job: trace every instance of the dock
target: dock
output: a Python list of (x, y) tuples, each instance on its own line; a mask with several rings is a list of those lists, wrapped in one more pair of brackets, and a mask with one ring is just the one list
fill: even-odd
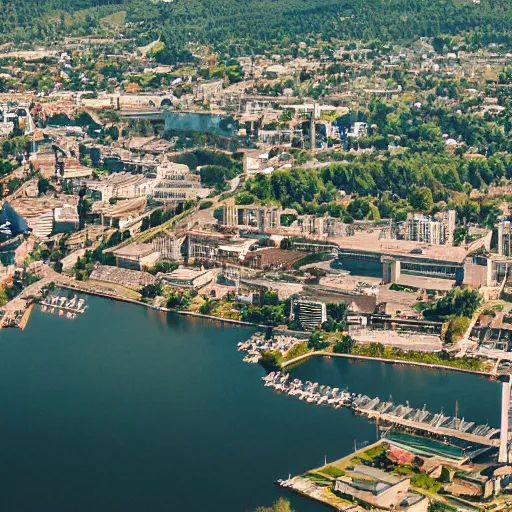
[(335, 408), (346, 407), (351, 409), (354, 413), (366, 416), (371, 419), (375, 419), (380, 425), (386, 424), (412, 430), (426, 432), (442, 437), (448, 437), (460, 439), (467, 442), (489, 447), (498, 447), (500, 443), (499, 434), (501, 430), (487, 425), (480, 425), (474, 422), (446, 415), (442, 412), (436, 414), (429, 412), (426, 408), (418, 409), (405, 405), (397, 405), (390, 401), (381, 401), (379, 397), (373, 398), (359, 394), (351, 393), (347, 390), (341, 391), (337, 388), (333, 388), (308, 381), (304, 383), (298, 379), (290, 380), (290, 374), (284, 374), (280, 372), (273, 372), (262, 378), (267, 386), (291, 396), (297, 396), (301, 400), (317, 405), (327, 405)]
[(59, 295), (51, 295), (44, 299), (40, 302), (43, 312), (49, 312), (51, 313), (57, 311), (64, 313), (65, 311), (69, 315), (73, 315), (73, 319), (78, 314), (83, 314), (86, 309), (85, 300), (74, 295), (70, 300), (68, 297)]

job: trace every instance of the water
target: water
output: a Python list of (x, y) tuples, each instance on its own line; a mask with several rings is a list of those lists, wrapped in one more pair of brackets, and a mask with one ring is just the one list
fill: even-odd
[[(236, 351), (236, 343), (251, 334), (249, 329), (155, 312), (136, 306), (88, 296), (89, 309), (74, 321), (35, 310), (25, 331), (0, 330), (0, 432), (2, 447), (0, 510), (51, 512), (168, 510), (241, 512), (269, 504), (279, 496), (288, 497), (297, 512), (323, 512), (328, 508), (274, 485), (272, 481), (322, 464), (325, 454), (330, 461), (349, 453), (356, 439), (360, 446), (375, 440), (375, 426), (362, 417), (354, 417), (349, 411), (314, 406), (263, 387), (261, 367), (242, 363), (243, 354)], [(376, 363), (362, 364), (338, 360), (312, 360), (295, 371), (302, 378), (348, 387), (370, 394), (390, 391), (396, 399), (432, 404), (454, 403), (456, 393), (460, 393), (460, 407), (474, 420), (481, 413), (496, 421), (499, 408), (499, 386), (477, 377), (388, 366)]]

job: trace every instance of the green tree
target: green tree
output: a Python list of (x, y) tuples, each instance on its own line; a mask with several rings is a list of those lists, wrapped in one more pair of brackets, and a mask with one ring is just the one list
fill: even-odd
[(354, 342), (351, 336), (347, 335), (343, 335), (340, 341), (339, 341), (334, 345), (333, 350), (334, 353), (346, 354), (350, 354), (351, 353), (353, 348)]
[(272, 507), (258, 507), (254, 512), (293, 512), (289, 501), (281, 497), (273, 503)]
[(432, 191), (427, 187), (415, 187), (408, 193), (408, 200), (413, 209), (417, 211), (426, 212), (430, 212), (433, 206), (433, 200)]

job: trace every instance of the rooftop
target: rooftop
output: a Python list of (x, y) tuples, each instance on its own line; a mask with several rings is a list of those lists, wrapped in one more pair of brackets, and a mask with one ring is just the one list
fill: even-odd
[(153, 244), (135, 243), (118, 249), (112, 252), (116, 257), (127, 258), (138, 258), (146, 256), (154, 252)]
[(190, 268), (180, 267), (179, 268), (169, 273), (165, 274), (164, 273), (165, 277), (176, 280), (191, 280), (201, 276), (210, 272), (210, 270)]
[[(458, 247), (439, 245), (429, 245), (413, 241), (386, 239), (379, 240), (379, 232), (367, 233), (369, 232), (360, 232), (352, 236), (344, 237), (331, 237), (327, 240), (337, 243), (341, 249), (350, 249), (360, 251), (375, 253), (379, 253), (392, 256), (400, 256), (415, 259), (423, 260), (427, 259), (458, 263), (462, 263), (468, 252), (464, 247)], [(415, 249), (422, 249), (422, 254), (415, 254), (410, 252)]]

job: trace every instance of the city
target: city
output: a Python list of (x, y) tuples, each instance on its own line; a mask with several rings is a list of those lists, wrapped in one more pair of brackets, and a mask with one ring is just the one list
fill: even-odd
[[(179, 353), (186, 360), (196, 349), (179, 345), (189, 338), (204, 348), (193, 359), (212, 380), (177, 375), (169, 390), (190, 383), (177, 397), (170, 393), (169, 409), (178, 409), (193, 396), (207, 396), (236, 365), (262, 410), (282, 407), (308, 424), (328, 414), (347, 422), (336, 427), (345, 444), (328, 443), (333, 455), (318, 452), (281, 474), (263, 459), (246, 479), (265, 477), (272, 491), (233, 491), (234, 502), (178, 502), (182, 508), (271, 511), (318, 511), (323, 504), (342, 511), (399, 510), (406, 512), (512, 510), (512, 123), (512, 20), (505, 1), (475, 0), (432, 7), (422, 0), (404, 7), (394, 0), (388, 10), (373, 0), (354, 6), (314, 0), (306, 7), (296, 0), (242, 4), (172, 1), (67, 2), (33, 11), (30, 0), (18, 11), (7, 1), (0, 52), (0, 333), (5, 340), (75, 340), (98, 351), (89, 364), (68, 375), (84, 400), (83, 385), (125, 403), (116, 377), (116, 357), (130, 367), (139, 388), (161, 389), (166, 378), (137, 380), (145, 357), (155, 358), (144, 370)], [(220, 392), (209, 398), (225, 421), (249, 406), (241, 395), (226, 405)], [(272, 433), (262, 428), (231, 451), (249, 454), (249, 443), (273, 444)], [(229, 354), (206, 356), (205, 332), (214, 343), (227, 337)], [(176, 346), (157, 345), (150, 357), (139, 342), (158, 343), (164, 332)], [(4, 510), (34, 509), (14, 495)], [(122, 505), (88, 502), (84, 510), (112, 510)], [(309, 438), (299, 439), (299, 419), (289, 429), (301, 447)], [(20, 356), (4, 346), (6, 368)], [(429, 400), (429, 394), (446, 386), (446, 398)], [(232, 424), (217, 425), (217, 436), (226, 436)], [(89, 403), (99, 422), (103, 405)], [(170, 479), (191, 475), (174, 468)], [(238, 361), (226, 368), (215, 357)], [(173, 501), (154, 504), (152, 510), (164, 509)], [(51, 364), (42, 355), (35, 368)], [(171, 459), (178, 446), (162, 450)], [(59, 510), (46, 501), (41, 510)], [(158, 499), (159, 491), (139, 490)], [(161, 423), (155, 408), (151, 424)], [(125, 341), (128, 353), (115, 352)], [(189, 426), (203, 423), (190, 415)], [(272, 6), (274, 19), (262, 16)], [(131, 350), (140, 357), (124, 361)], [(155, 434), (146, 424), (145, 439)], [(149, 393), (140, 403), (152, 403)]]

